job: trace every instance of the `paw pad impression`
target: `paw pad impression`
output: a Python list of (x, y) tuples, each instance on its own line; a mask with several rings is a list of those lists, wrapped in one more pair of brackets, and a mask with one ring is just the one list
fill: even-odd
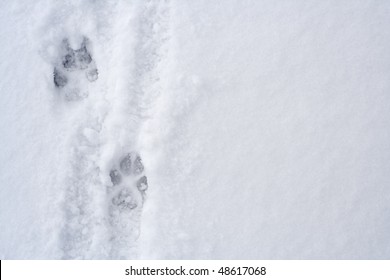
[[(98, 78), (98, 71), (90, 53), (87, 47), (89, 41), (85, 36), (80, 48), (75, 50), (71, 48), (68, 39), (64, 39), (62, 43), (62, 48), (61, 63), (59, 63), (54, 67), (53, 74), (53, 78), (54, 83), (57, 88), (62, 88), (66, 86), (70, 83), (72, 79), (78, 78), (80, 79), (84, 76), (90, 82), (95, 82)], [(69, 73), (73, 72), (72, 75)]]
[(128, 209), (133, 209), (137, 207), (137, 202), (134, 197), (131, 190), (128, 185), (128, 178), (132, 182), (134, 182), (135, 186), (142, 196), (143, 201), (148, 185), (147, 178), (144, 174), (144, 166), (141, 158), (139, 154), (135, 152), (130, 152), (121, 158), (118, 165), (119, 168), (115, 168), (111, 169), (109, 176), (114, 187), (119, 188), (119, 192), (112, 198), (112, 204), (116, 206), (121, 210)]

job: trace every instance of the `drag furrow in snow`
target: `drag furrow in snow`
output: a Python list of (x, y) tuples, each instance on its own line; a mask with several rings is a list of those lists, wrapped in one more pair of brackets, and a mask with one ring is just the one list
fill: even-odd
[(69, 174), (65, 196), (65, 224), (63, 232), (63, 247), (65, 259), (90, 259), (96, 257), (92, 251), (93, 240), (98, 224), (102, 222), (98, 215), (99, 211), (99, 204), (97, 200), (97, 195), (102, 187), (99, 181), (99, 169), (96, 163), (98, 155), (98, 136), (100, 128), (98, 124), (92, 124), (88, 127), (80, 128), (75, 138), (73, 146), (71, 168)]
[[(96, 101), (89, 98), (90, 91), (89, 84), (96, 81), (98, 77), (98, 71), (92, 55), (88, 49), (89, 39), (84, 37), (79, 48), (73, 49), (66, 38), (62, 41), (62, 50), (53, 71), (53, 80), (58, 96), (65, 103), (64, 109), (69, 111), (68, 115), (75, 117), (73, 124), (75, 134), (71, 136), (69, 172), (65, 183), (66, 187), (64, 202), (65, 221), (62, 236), (63, 243), (62, 248), (64, 253), (63, 258), (68, 259), (89, 259), (99, 257), (95, 249), (94, 241), (104, 223), (104, 219), (99, 210), (104, 206), (99, 198), (103, 188), (99, 177), (100, 169), (98, 164), (100, 145), (99, 141), (102, 122), (99, 118), (95, 109)], [(72, 106), (78, 107), (76, 111)]]

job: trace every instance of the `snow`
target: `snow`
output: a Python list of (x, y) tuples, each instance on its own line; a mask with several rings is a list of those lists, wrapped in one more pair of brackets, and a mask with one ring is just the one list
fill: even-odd
[[(177, 1), (33, 1), (18, 0), (11, 3), (0, 2), (0, 58), (0, 183), (0, 259), (314, 259), (388, 259), (390, 255), (389, 231), (390, 227), (390, 115), (389, 111), (390, 37), (390, 4), (386, 1), (327, 1), (312, 3), (305, 1)], [(67, 37), (73, 49), (78, 49), (85, 35), (91, 43), (89, 49), (99, 71), (98, 81), (81, 83), (79, 87), (88, 97), (69, 102), (53, 82), (53, 67), (57, 63), (62, 40)], [(120, 158), (130, 151), (137, 151), (142, 157), (149, 186), (143, 206), (126, 215), (111, 213), (112, 185), (109, 174)]]

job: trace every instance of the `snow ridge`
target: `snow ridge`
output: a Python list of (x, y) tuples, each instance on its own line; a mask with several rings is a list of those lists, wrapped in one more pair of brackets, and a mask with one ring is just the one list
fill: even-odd
[[(139, 150), (139, 134), (143, 124), (150, 114), (153, 109), (154, 102), (161, 93), (158, 86), (159, 76), (162, 59), (166, 52), (165, 43), (168, 39), (169, 21), (169, 1), (143, 1), (137, 10), (138, 16), (135, 45), (134, 54), (134, 67), (130, 80), (129, 88), (125, 91), (128, 99), (123, 116), (126, 116), (122, 123), (127, 125), (122, 127), (125, 141), (119, 144), (119, 149), (122, 154), (127, 151)], [(125, 221), (118, 224), (117, 218), (110, 218), (111, 230), (111, 244), (110, 259), (118, 259), (135, 258), (139, 256), (138, 251), (138, 241), (140, 234), (140, 228), (142, 208), (136, 208)], [(120, 153), (117, 157), (123, 156)], [(140, 153), (142, 157), (142, 151)]]

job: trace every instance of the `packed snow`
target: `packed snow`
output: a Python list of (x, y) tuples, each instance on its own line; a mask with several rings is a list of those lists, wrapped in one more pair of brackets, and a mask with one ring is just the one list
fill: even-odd
[(369, 0), (283, 1), (228, 0), (224, 1), (189, 0), (85, 1), (16, 0), (0, 2), (0, 200), (0, 259), (390, 259), (390, 28), (390, 2)]

